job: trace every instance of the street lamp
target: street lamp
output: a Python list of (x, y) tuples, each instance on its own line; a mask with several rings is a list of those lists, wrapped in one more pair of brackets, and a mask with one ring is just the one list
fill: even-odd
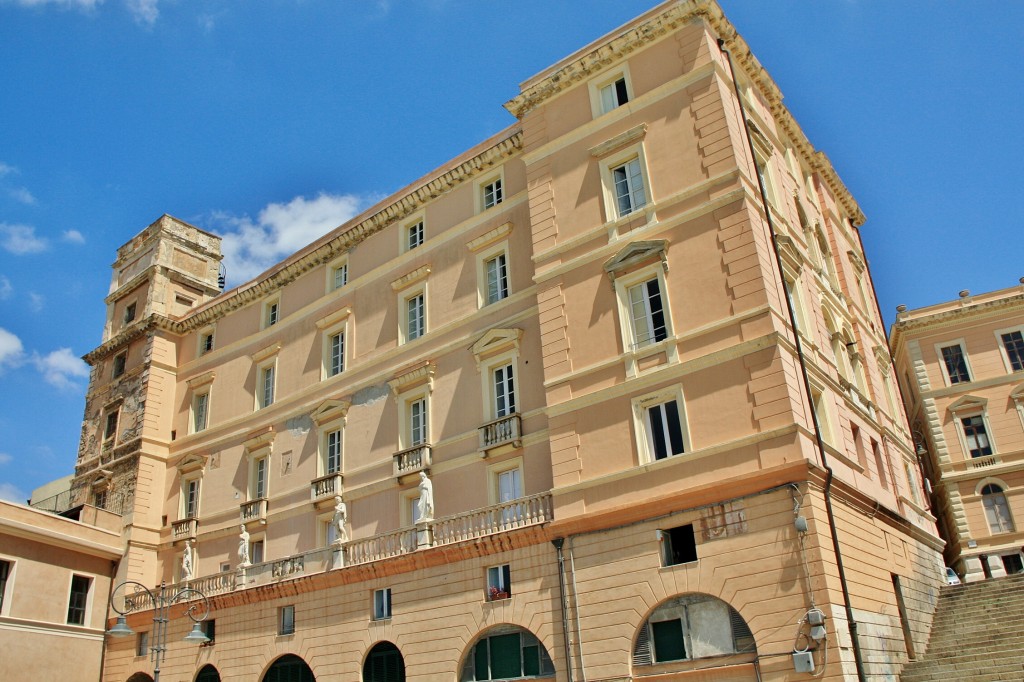
[[(202, 631), (200, 623), (206, 619), (210, 611), (209, 600), (201, 591), (186, 587), (171, 593), (166, 589), (166, 584), (162, 582), (157, 595), (139, 582), (129, 580), (121, 583), (113, 589), (109, 602), (110, 606), (118, 615), (116, 623), (105, 633), (113, 637), (129, 637), (137, 634), (126, 624), (126, 614), (144, 609), (148, 604), (152, 604), (154, 613), (150, 647), (151, 659), (154, 664), (154, 682), (160, 682), (160, 664), (166, 650), (167, 628), (171, 606), (182, 602), (186, 607), (184, 612), (195, 624), (183, 641), (201, 644), (211, 641)], [(132, 584), (136, 589), (132, 595), (124, 595), (122, 611), (115, 602), (115, 595), (119, 589), (125, 588)]]

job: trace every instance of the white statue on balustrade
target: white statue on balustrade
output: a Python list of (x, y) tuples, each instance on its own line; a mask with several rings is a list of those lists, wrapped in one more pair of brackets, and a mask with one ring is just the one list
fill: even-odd
[(434, 507), (433, 488), (432, 483), (425, 471), (421, 471), (420, 475), (418, 508), (418, 521), (424, 521), (433, 519), (434, 513)]
[(251, 565), (249, 550), (249, 535), (244, 524), (242, 524), (239, 539), (238, 551), (239, 559), (239, 567), (246, 567)]
[(192, 579), (193, 575), (193, 559), (192, 540), (187, 538), (182, 556), (181, 571), (181, 581), (186, 582)]
[(335, 538), (332, 544), (339, 546), (347, 542), (349, 538), (347, 530), (347, 507), (341, 496), (335, 496), (335, 505), (332, 523), (335, 529)]

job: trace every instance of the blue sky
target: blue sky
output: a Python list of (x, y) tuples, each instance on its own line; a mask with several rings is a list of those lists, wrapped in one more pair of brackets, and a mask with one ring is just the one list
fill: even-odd
[[(517, 93), (519, 82), (653, 6), (652, 0), (519, 1), (467, 0), (0, 0), (0, 498), (23, 501), (34, 487), (73, 471), (88, 372), (80, 357), (99, 344), (115, 248), (165, 212), (224, 235), (232, 286), (514, 121), (501, 105)], [(1019, 184), (1024, 128), (1017, 119), (1024, 106), (1024, 3), (979, 1), (966, 4), (864, 0), (754, 2), (722, 0), (723, 8), (771, 73), (810, 140), (829, 157), (869, 218), (861, 231), (887, 323), (899, 302), (915, 307), (953, 298), (964, 288), (978, 292), (1015, 285), (1024, 272)]]

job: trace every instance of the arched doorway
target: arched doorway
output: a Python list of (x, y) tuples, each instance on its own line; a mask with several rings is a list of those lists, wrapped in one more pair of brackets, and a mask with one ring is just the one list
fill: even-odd
[(262, 682), (316, 682), (313, 672), (302, 658), (292, 654), (287, 654), (277, 659), (268, 669), (262, 678)]
[(554, 678), (555, 672), (553, 663), (546, 649), (533, 633), (521, 627), (510, 625), (501, 625), (487, 631), (470, 649), (462, 664), (462, 673), (459, 679), (463, 682), (475, 682), (481, 680), (515, 680), (525, 678)]
[(390, 642), (382, 641), (371, 648), (364, 662), (362, 682), (405, 682), (404, 660), (398, 648)]
[(126, 682), (153, 682), (153, 678), (149, 674), (141, 672), (137, 672), (128, 678)]
[(195, 679), (195, 682), (222, 682), (218, 671), (212, 664), (207, 664), (200, 669)]

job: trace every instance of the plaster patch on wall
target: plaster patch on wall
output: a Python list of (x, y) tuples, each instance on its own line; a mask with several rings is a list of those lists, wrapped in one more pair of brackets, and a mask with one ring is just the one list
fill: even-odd
[(735, 501), (711, 506), (702, 511), (700, 523), (702, 537), (705, 542), (743, 534), (747, 531), (747, 523), (745, 510), (741, 503)]
[(381, 400), (386, 400), (390, 392), (390, 388), (387, 383), (383, 383), (362, 389), (354, 394), (351, 402), (352, 406), (369, 405), (380, 401)]

